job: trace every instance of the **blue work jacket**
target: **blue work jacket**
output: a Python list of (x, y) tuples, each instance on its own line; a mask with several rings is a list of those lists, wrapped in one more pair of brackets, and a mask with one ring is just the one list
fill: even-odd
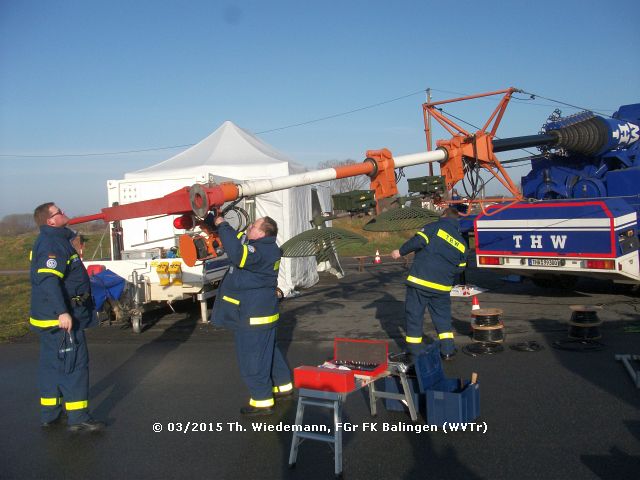
[(30, 324), (33, 330), (38, 331), (59, 326), (58, 316), (63, 313), (69, 313), (73, 317), (73, 329), (85, 329), (96, 323), (91, 295), (89, 277), (82, 261), (70, 242), (75, 234), (70, 229), (45, 225), (40, 227), (40, 234), (32, 247), (30, 273), (32, 289), (30, 313)]
[(265, 237), (243, 243), (234, 229), (228, 223), (224, 222), (218, 226), (218, 232), (231, 265), (220, 286), (214, 309), (214, 315), (221, 315), (222, 319), (220, 323), (229, 328), (269, 328), (275, 326), (279, 316), (276, 292), (281, 255), (281, 249), (277, 246), (275, 237)]
[(451, 291), (456, 274), (461, 272), (466, 266), (467, 251), (468, 247), (459, 230), (459, 225), (457, 219), (443, 218), (438, 221), (426, 225), (400, 247), (400, 254), (404, 256), (415, 251), (415, 258), (406, 281), (407, 285), (433, 293), (440, 293), (447, 294)]

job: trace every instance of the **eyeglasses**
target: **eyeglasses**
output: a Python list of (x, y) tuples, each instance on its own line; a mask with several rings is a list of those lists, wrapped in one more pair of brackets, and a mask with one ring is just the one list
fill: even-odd
[(59, 210), (55, 213), (49, 216), (48, 218), (51, 219), (58, 215), (64, 215), (64, 212), (62, 210), (58, 209)]

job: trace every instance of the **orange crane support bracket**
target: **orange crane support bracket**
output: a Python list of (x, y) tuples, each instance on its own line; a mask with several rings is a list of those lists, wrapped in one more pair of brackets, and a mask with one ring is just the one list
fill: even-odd
[(375, 191), (375, 197), (377, 200), (394, 196), (398, 193), (395, 175), (395, 168), (392, 154), (388, 149), (384, 148), (379, 150), (370, 150), (366, 152), (367, 159), (364, 161), (374, 163), (375, 167), (369, 176), (371, 176), (370, 189)]
[[(522, 199), (522, 195), (498, 160), (493, 151), (493, 139), (513, 93), (521, 91), (512, 87), (507, 89), (436, 102), (423, 103), (423, 110), (425, 125), (425, 130), (430, 133), (429, 120), (433, 116), (453, 137), (449, 140), (439, 140), (436, 145), (445, 149), (448, 153), (447, 160), (441, 163), (441, 174), (445, 176), (446, 188), (451, 190), (456, 183), (464, 178), (466, 163), (476, 163), (491, 173), (515, 198)], [(467, 131), (448, 117), (437, 108), (439, 105), (502, 94), (503, 96), (499, 103), (481, 129), (474, 134)]]

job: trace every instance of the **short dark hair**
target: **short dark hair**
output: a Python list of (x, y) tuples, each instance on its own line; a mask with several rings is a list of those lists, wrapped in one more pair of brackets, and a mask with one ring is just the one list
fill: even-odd
[(268, 216), (263, 217), (263, 222), (261, 226), (261, 230), (265, 233), (265, 236), (270, 237), (276, 237), (278, 233), (278, 226), (275, 220)]
[(452, 218), (456, 219), (460, 217), (459, 212), (455, 207), (448, 207), (442, 212), (441, 217), (444, 218)]
[(45, 225), (49, 217), (49, 210), (51, 206), (56, 204), (53, 202), (48, 202), (38, 206), (34, 211), (33, 217), (36, 225), (40, 226)]

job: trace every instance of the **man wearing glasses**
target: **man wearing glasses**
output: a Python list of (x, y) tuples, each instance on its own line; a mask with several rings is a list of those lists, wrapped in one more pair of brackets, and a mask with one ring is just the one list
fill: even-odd
[(41, 425), (45, 430), (61, 423), (63, 408), (67, 413), (68, 430), (75, 432), (85, 431), (96, 432), (104, 429), (104, 424), (91, 418), (88, 408), (89, 377), (88, 372), (88, 353), (84, 329), (95, 325), (95, 318), (88, 274), (72, 243), (76, 233), (66, 227), (70, 219), (53, 202), (39, 205), (34, 212), (34, 219), (40, 230), (32, 250), (30, 271), (32, 290), (30, 316), (30, 326), (40, 337), (39, 385), (41, 412)]

